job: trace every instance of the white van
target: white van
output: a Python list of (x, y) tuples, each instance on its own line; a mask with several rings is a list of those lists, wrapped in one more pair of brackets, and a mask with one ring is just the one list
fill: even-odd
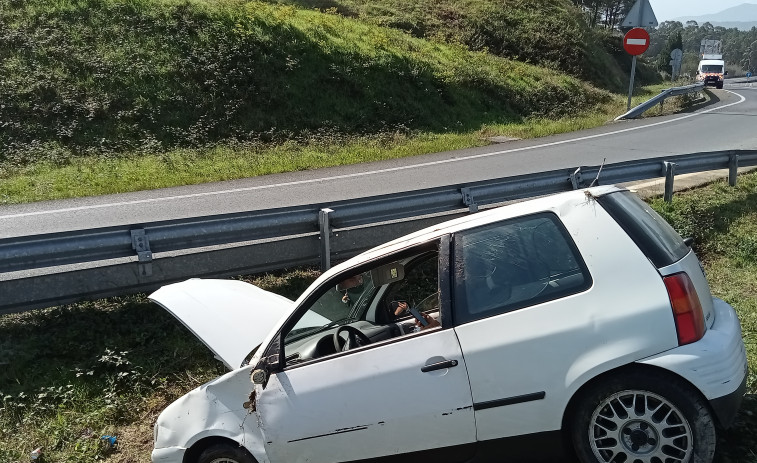
[(697, 73), (697, 81), (706, 83), (704, 85), (712, 85), (719, 89), (723, 89), (724, 76), (728, 74), (726, 73), (724, 60), (720, 59), (704, 59), (699, 62)]

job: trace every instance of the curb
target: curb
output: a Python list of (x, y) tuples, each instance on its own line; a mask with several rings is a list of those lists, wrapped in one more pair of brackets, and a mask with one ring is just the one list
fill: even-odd
[[(676, 175), (674, 181), (674, 192), (678, 192), (690, 190), (699, 187), (707, 185), (720, 180), (728, 181), (729, 169), (722, 169), (711, 171), (687, 174)], [(618, 184), (618, 186), (624, 187), (634, 192), (643, 199), (647, 199), (664, 196), (665, 186), (665, 178), (662, 177), (657, 179), (632, 182)], [(738, 174), (742, 174), (757, 170), (757, 167), (745, 167), (738, 169)]]

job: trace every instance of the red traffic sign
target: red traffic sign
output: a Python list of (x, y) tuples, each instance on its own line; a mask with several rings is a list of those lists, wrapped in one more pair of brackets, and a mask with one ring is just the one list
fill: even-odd
[(625, 51), (634, 56), (643, 54), (649, 47), (650, 43), (650, 37), (647, 31), (642, 28), (633, 28), (625, 34), (623, 43)]

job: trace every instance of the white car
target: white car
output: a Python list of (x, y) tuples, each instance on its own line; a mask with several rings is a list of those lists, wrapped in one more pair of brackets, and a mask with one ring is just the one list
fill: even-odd
[(747, 364), (739, 322), (731, 305), (712, 297), (701, 264), (689, 244), (632, 192), (613, 187), (599, 187), (527, 201), (471, 215), (423, 230), (372, 249), (327, 271), (294, 302), (239, 281), (192, 280), (163, 287), (150, 296), (199, 336), (232, 371), (186, 394), (163, 411), (155, 425), (154, 463), (204, 463), (392, 461), (523, 461), (575, 453), (582, 462), (709, 463), (714, 457), (717, 425), (730, 426), (745, 391)]

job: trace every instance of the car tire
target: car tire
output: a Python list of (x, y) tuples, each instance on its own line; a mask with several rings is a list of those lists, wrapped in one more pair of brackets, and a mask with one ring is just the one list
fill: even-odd
[(723, 89), (723, 83), (718, 83), (717, 85), (716, 83), (716, 88), (719, 89)]
[(698, 392), (686, 383), (672, 376), (653, 372), (635, 371), (591, 386), (579, 399), (570, 428), (570, 436), (577, 456), (582, 463), (605, 463), (623, 461), (630, 463), (712, 463), (716, 444), (715, 425), (708, 405)]
[(204, 450), (200, 455), (196, 463), (256, 463), (256, 461), (245, 448), (240, 446), (222, 443), (213, 445)]

